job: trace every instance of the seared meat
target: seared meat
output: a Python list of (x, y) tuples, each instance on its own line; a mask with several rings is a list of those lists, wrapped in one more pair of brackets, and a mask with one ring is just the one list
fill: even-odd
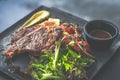
[(60, 21), (59, 19), (55, 19), (49, 18), (49, 20), (47, 21), (42, 22), (41, 24), (37, 24), (33, 27), (28, 27), (18, 31), (14, 33), (11, 37), (11, 42), (13, 43), (20, 39), (21, 37), (25, 37), (24, 36), (37, 28), (44, 26), (49, 27), (55, 26), (59, 26), (60, 24), (59, 25)]
[(30, 28), (26, 28), (20, 31), (14, 33), (11, 37), (11, 42), (13, 43), (20, 39), (20, 38), (25, 36), (27, 34), (34, 30), (34, 27), (28, 27)]
[(29, 31), (28, 29), (28, 33), (23, 31), (22, 35), (21, 33), (20, 36), (27, 33), (28, 34), (22, 37), (23, 38), (18, 37), (17, 39), (13, 39), (13, 43), (14, 42), (12, 46), (6, 51), (5, 55), (9, 56), (10, 57), (11, 57), (17, 53), (26, 53), (24, 52), (29, 53), (34, 55), (38, 55), (42, 53), (46, 50), (53, 50), (55, 47), (55, 41), (59, 40), (62, 36), (62, 29), (58, 27), (50, 27), (48, 30), (48, 27), (43, 27), (45, 26), (41, 27), (40, 27), (36, 29), (29, 33)]

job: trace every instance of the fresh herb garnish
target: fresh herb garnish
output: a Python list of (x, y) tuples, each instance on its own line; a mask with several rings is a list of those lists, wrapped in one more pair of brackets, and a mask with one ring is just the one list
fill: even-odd
[(81, 78), (86, 78), (86, 73), (85, 68), (90, 66), (90, 65), (95, 61), (89, 58), (87, 58), (81, 57), (83, 56), (79, 53), (77, 53), (68, 47), (68, 45), (59, 41), (60, 42), (56, 42), (56, 47), (54, 51), (54, 52), (50, 50), (46, 51), (44, 54), (39, 57), (39, 59), (33, 59), (33, 61), (31, 65), (29, 67), (30, 71), (31, 69), (32, 74), (31, 74), (34, 79), (37, 80), (69, 80), (67, 79), (71, 80)]

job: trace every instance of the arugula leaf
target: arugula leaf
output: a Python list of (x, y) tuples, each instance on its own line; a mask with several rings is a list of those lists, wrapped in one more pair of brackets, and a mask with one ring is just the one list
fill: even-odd
[(35, 80), (65, 80), (70, 79), (68, 80), (73, 80), (73, 77), (76, 77), (76, 79), (81, 78), (86, 78), (86, 72), (85, 68), (89, 66), (93, 63), (94, 60), (88, 59), (90, 58), (85, 58), (79, 53), (77, 53), (71, 49), (66, 44), (61, 42), (62, 41), (58, 41), (57, 43), (56, 41), (56, 47), (54, 51), (49, 50), (47, 51), (36, 60), (37, 59), (33, 59), (33, 61), (31, 65), (29, 67), (29, 71), (30, 69), (32, 73), (31, 74)]

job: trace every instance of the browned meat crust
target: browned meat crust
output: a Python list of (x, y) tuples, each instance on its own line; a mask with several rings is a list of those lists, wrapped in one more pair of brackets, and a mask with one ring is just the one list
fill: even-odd
[[(12, 37), (12, 41), (14, 42), (12, 46), (6, 51), (5, 55), (11, 57), (16, 54), (21, 53), (26, 53), (26, 52), (34, 55), (38, 55), (42, 53), (46, 50), (53, 50), (55, 47), (55, 41), (59, 40), (62, 36), (62, 29), (58, 27), (51, 27), (50, 26), (49, 31), (47, 27), (43, 26), (36, 29), (30, 28), (29, 28), (25, 30), (23, 30), (17, 33), (17, 35), (13, 35)], [(16, 36), (18, 37), (14, 39), (15, 36)], [(30, 31), (32, 32), (29, 32)], [(26, 34), (28, 35), (25, 35)], [(26, 36), (23, 36), (24, 35)]]
[(14, 33), (11, 37), (11, 42), (13, 43), (20, 39), (20, 38), (25, 36), (25, 35), (29, 33), (35, 29), (34, 27), (29, 27), (31, 28), (26, 28), (20, 31)]

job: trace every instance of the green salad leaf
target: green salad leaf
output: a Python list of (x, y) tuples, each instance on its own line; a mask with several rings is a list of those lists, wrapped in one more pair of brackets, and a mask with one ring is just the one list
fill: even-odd
[[(29, 70), (31, 70), (31, 74), (32, 76), (35, 80), (66, 80), (70, 79), (68, 80), (74, 80), (72, 79), (76, 80), (80, 78), (86, 78), (86, 72), (85, 68), (90, 66), (94, 61), (95, 60), (85, 57), (84, 57), (79, 53), (76, 52), (69, 48), (67, 44), (60, 42), (62, 41), (57, 41), (56, 43), (56, 47), (54, 51), (50, 50), (44, 51), (46, 52), (37, 59), (33, 58), (32, 61), (31, 65), (29, 66)], [(70, 43), (73, 44), (73, 42)]]

